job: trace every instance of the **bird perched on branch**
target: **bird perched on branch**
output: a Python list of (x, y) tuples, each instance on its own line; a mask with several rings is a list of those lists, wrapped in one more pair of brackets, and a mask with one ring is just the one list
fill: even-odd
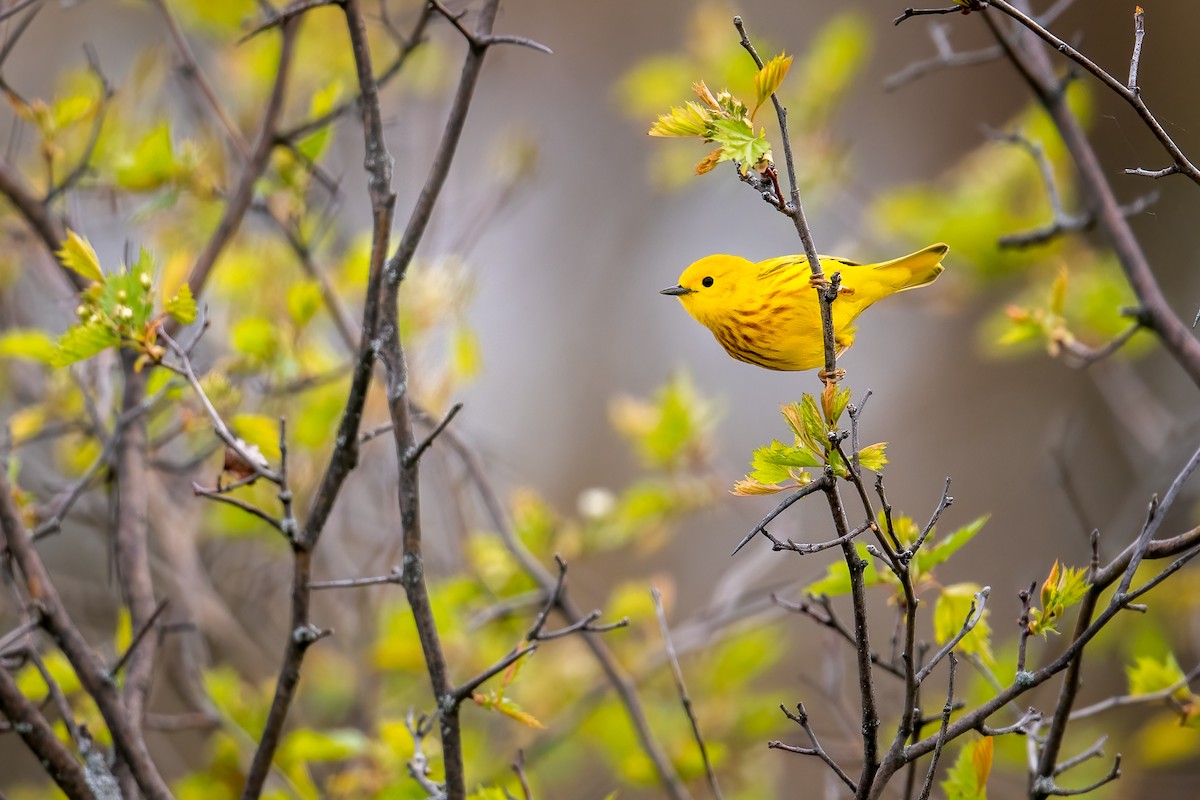
[[(661, 294), (677, 296), (690, 315), (709, 330), (732, 358), (773, 370), (806, 370), (825, 366), (819, 295), (814, 289), (810, 267), (804, 255), (781, 256), (754, 263), (737, 256), (718, 254), (700, 259), (684, 270), (677, 285), (661, 290)], [(840, 272), (840, 294), (831, 305), (835, 342), (839, 355), (853, 344), (855, 335), (854, 321), (868, 306), (894, 293), (931, 284), (944, 269), (941, 262), (949, 246), (938, 243), (906, 256), (880, 263), (862, 264), (835, 257), (819, 256), (826, 278)]]

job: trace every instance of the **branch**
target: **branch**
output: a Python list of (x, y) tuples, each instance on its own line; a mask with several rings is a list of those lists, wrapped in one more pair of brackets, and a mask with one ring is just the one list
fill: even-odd
[[(774, 604), (786, 610), (804, 614), (819, 624), (832, 630), (851, 645), (855, 644), (854, 634), (833, 611), (831, 600), (826, 596), (822, 595), (813, 599), (825, 611), (823, 616), (814, 609), (808, 600), (793, 601), (787, 600), (772, 591), (770, 598)], [(872, 663), (898, 678), (905, 678), (905, 673), (898, 666), (882, 658), (877, 652), (871, 650), (869, 656)]]
[(947, 698), (943, 711), (941, 727), (937, 735), (932, 757), (919, 796), (919, 800), (928, 800), (931, 791), (933, 779), (943, 746), (949, 739), (949, 721), (954, 709), (953, 697), (954, 693), (954, 682), (957, 663), (957, 659), (954, 654), (950, 652), (949, 657)]
[[(810, 269), (813, 286), (817, 289), (820, 307), (825, 355), (825, 365), (820, 376), (822, 380), (835, 381), (839, 379), (836, 363), (836, 350), (832, 320), (831, 305), (838, 295), (836, 282), (832, 285), (826, 281), (812, 235), (802, 205), (797, 181), (791, 142), (787, 124), (787, 110), (773, 91), (771, 98), (777, 116), (784, 153), (790, 191), (790, 203), (783, 203), (780, 196), (779, 210), (792, 220), (802, 244)], [(740, 36), (740, 42), (750, 55), (760, 70), (764, 63), (749, 38), (741, 17), (736, 15), (732, 21)], [(768, 171), (774, 175), (773, 167)]]
[(771, 523), (775, 518), (794, 503), (804, 497), (828, 486), (828, 479), (823, 475), (802, 487), (779, 503), (775, 509), (764, 517), (762, 521), (739, 541), (730, 555), (735, 555), (759, 533), (765, 533), (767, 525)]
[[(187, 283), (195, 297), (201, 297), (209, 276), (219, 257), (238, 230), (253, 198), (255, 186), (269, 164), (275, 141), (275, 133), (282, 110), (291, 66), (297, 28), (294, 20), (287, 20), (281, 26), (281, 47), (272, 90), (267, 100), (255, 143), (242, 167), (240, 176), (214, 232), (189, 273)], [(174, 333), (178, 327), (173, 318), (167, 322), (167, 333)]]
[(53, 583), (22, 522), (20, 511), (15, 504), (6, 466), (0, 469), (0, 529), (3, 533), (8, 553), (22, 573), (27, 590), (39, 612), (39, 622), (59, 646), (79, 677), (82, 687), (94, 700), (110, 731), (115, 747), (128, 765), (141, 792), (150, 800), (168, 800), (171, 796), (170, 790), (155, 767), (144, 742), (130, 718), (116, 686), (109, 679), (107, 670), (75, 625), (63, 606)]
[(858, 788), (855, 783), (828, 754), (820, 744), (810, 724), (807, 712), (803, 703), (798, 703), (796, 715), (790, 712), (781, 703), (780, 708), (789, 719), (802, 726), (809, 738), (812, 748), (806, 748), (788, 745), (777, 740), (768, 741), (768, 749), (779, 749), (789, 752), (805, 755), (813, 755), (819, 758), (847, 785), (851, 792), (857, 794)]
[(388, 574), (374, 577), (343, 579), (323, 581), (310, 581), (308, 587), (313, 590), (320, 590), (344, 588), (355, 588), (367, 586), (386, 584), (401, 584), (403, 576), (400, 566), (395, 566)]
[[(671, 668), (672, 674), (681, 703), (687, 716), (704, 765), (706, 777), (711, 791), (716, 800), (722, 800), (723, 796), (715, 773), (709, 758), (708, 753), (685, 683), (681, 667), (670, 635), (670, 631), (660, 593), (657, 588), (651, 587), (651, 594), (660, 628), (663, 635), (665, 649)], [(845, 775), (838, 770), (841, 775), (854, 789), (853, 785)], [(814, 747), (819, 748), (814, 737)], [(802, 704), (799, 711), (804, 714)]]
[[(1195, 384), (1200, 386), (1200, 346), (1189, 328), (1175, 316), (1160, 287), (1147, 259), (1115, 197), (1106, 175), (1078, 120), (1068, 106), (1045, 50), (1036, 47), (1020, 48), (1013, 45), (999, 28), (991, 13), (983, 13), (983, 18), (1013, 64), (1049, 113), (1075, 162), (1084, 191), (1092, 198), (1098, 223), (1106, 232), (1144, 315), (1143, 323), (1158, 335), (1164, 346)], [(1017, 19), (1036, 35), (1061, 43), (1060, 51), (1069, 54), (1077, 52), (1004, 0), (994, 0), (991, 6)], [(1124, 96), (1131, 92), (1117, 80), (1120, 92)], [(1200, 172), (1193, 167), (1196, 181), (1200, 182)], [(1137, 95), (1135, 105), (1146, 108)]]
[[(124, 348), (120, 353), (125, 389), (121, 403), (122, 415), (134, 417), (133, 421), (118, 432), (115, 456), (116, 498), (116, 516), (114, 536), (114, 560), (124, 603), (129, 611), (132, 630), (146, 633), (163, 608), (155, 599), (149, 544), (149, 519), (148, 470), (146, 460), (147, 432), (144, 417), (137, 413), (144, 400), (149, 371), (139, 371), (136, 366), (138, 354)], [(151, 637), (140, 646), (134, 641), (122, 659), (126, 666), (122, 696), (133, 734), (142, 737), (142, 723), (152, 683), (158, 645), (156, 637)], [(127, 765), (118, 759), (115, 771), (125, 795), (136, 794), (137, 784)]]
[[(636, 690), (634, 682), (600, 636), (585, 630), (582, 637), (624, 708), (643, 751), (650, 760), (667, 795), (674, 800), (684, 800), (691, 796), (675, 771), (671, 761), (655, 738)], [(543, 597), (555, 597), (558, 582), (529, 551), (516, 535), (502, 503), (477, 455), (450, 429), (442, 437), (462, 462), (469, 480), (475, 488), (490, 519), (505, 548), (528, 576), (534, 581)], [(586, 617), (563, 590), (555, 607), (570, 624), (577, 624)], [(434, 422), (418, 411), (418, 418), (424, 416), (426, 424), (432, 426)]]
[[(373, 233), (360, 339), (350, 387), (333, 449), (303, 527), (292, 540), (294, 557), (291, 596), (291, 634), (287, 640), (272, 702), (242, 793), (243, 800), (256, 800), (262, 793), (300, 677), (300, 669), (309, 646), (326, 634), (309, 621), (312, 555), (342, 487), (358, 459), (358, 435), (375, 357), (374, 340), (380, 315), (380, 299), (395, 196), (390, 187), (391, 159), (379, 138), (367, 137), (366, 165), (369, 169), (368, 182), (371, 201)], [(367, 129), (381, 130), (378, 89), (373, 79), (365, 26), (357, 0), (347, 0), (343, 6), (363, 100), (361, 108)], [(290, 38), (295, 23), (289, 22), (283, 26), (284, 36)], [(270, 150), (261, 137), (257, 148)], [(263, 135), (274, 129), (263, 126)]]
[[(1144, 35), (1144, 13), (1135, 14), (1135, 36), (1134, 57), (1131, 63), (1130, 78), (1131, 85), (1127, 86), (1035, 20), (1005, 0), (990, 0), (988, 5), (1009, 16), (1039, 38), (1086, 70), (1129, 104), (1171, 156), (1175, 170), (1200, 184), (1200, 171), (1186, 156), (1147, 107), (1136, 84), (1137, 70), (1136, 65), (1140, 59), (1142, 39)], [(1045, 53), (1040, 51), (1036, 55), (1031, 51), (1028, 56), (1045, 61)], [(985, 14), (985, 19), (990, 19), (989, 15)]]
[[(989, 135), (999, 141), (1015, 144), (1026, 150), (1037, 164), (1051, 209), (1052, 219), (1050, 223), (1030, 231), (1002, 236), (998, 241), (1000, 248), (1023, 248), (1044, 244), (1065, 233), (1090, 230), (1097, 222), (1097, 215), (1091, 211), (1081, 214), (1070, 214), (1065, 211), (1054, 173), (1054, 169), (1041, 145), (1016, 132), (1008, 133), (989, 131)], [(1159, 195), (1155, 192), (1142, 196), (1131, 203), (1118, 207), (1126, 218), (1142, 213), (1157, 202)]]
[(1141, 694), (1134, 694), (1110, 697), (1094, 704), (1074, 711), (1069, 715), (1071, 721), (1088, 717), (1114, 708), (1153, 702), (1169, 698), (1176, 692), (1190, 685), (1193, 680), (1200, 676), (1200, 664), (1173, 684), (1158, 691)]
[(58, 738), (50, 724), (35, 705), (21, 692), (12, 676), (4, 669), (0, 669), (0, 711), (18, 733), (30, 750), (38, 759), (45, 772), (71, 800), (92, 800), (93, 794), (86, 780), (83, 768), (75, 757)]
[(979, 622), (982, 618), (990, 591), (990, 587), (986, 586), (976, 593), (966, 618), (961, 628), (916, 675), (916, 682), (919, 684), (925, 680), (941, 660), (948, 655)]

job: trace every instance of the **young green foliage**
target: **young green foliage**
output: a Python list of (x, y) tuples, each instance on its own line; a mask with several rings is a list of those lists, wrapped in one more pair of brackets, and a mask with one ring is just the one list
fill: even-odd
[(946, 795), (947, 800), (986, 800), (987, 796), (986, 786), (991, 770), (993, 758), (994, 741), (992, 737), (982, 737), (971, 742), (963, 747), (941, 786)]
[(752, 168), (764, 172), (771, 160), (771, 147), (762, 128), (755, 134), (754, 117), (781, 84), (792, 62), (792, 57), (781, 54), (771, 59), (754, 75), (755, 103), (752, 109), (726, 89), (714, 94), (702, 80), (692, 86), (700, 101), (687, 101), (683, 107), (672, 107), (668, 113), (660, 116), (649, 132), (650, 136), (662, 137), (697, 138), (719, 145), (696, 165), (696, 174), (708, 173), (719, 163), (729, 161), (736, 162), (744, 175)]
[[(753, 451), (750, 470), (744, 478), (735, 483), (731, 493), (741, 496), (764, 495), (801, 487), (813, 479), (804, 469), (829, 467), (837, 477), (848, 477), (850, 472), (837, 449), (831, 442), (831, 435), (839, 434), (838, 424), (849, 402), (850, 390), (828, 385), (822, 394), (820, 405), (812, 395), (805, 393), (800, 402), (781, 405), (781, 412), (794, 436), (794, 444), (788, 445), (775, 440)], [(886, 464), (886, 443), (878, 443), (861, 448), (857, 454), (860, 467), (876, 471)]]
[(1042, 586), (1040, 596), (1041, 607), (1031, 607), (1029, 615), (1028, 631), (1030, 635), (1046, 635), (1051, 632), (1058, 633), (1057, 626), (1068, 608), (1080, 602), (1088, 590), (1087, 571), (1083, 568), (1062, 568), (1057, 559)]
[(975, 596), (980, 590), (980, 586), (973, 583), (960, 583), (942, 588), (936, 604), (933, 617), (935, 639), (941, 645), (956, 637), (968, 620), (978, 614), (978, 620), (974, 626), (956, 645), (957, 652), (977, 656), (986, 663), (994, 663), (990, 642), (991, 633), (987, 618), (990, 613), (986, 608), (980, 614), (975, 605)]
[(1179, 723), (1184, 726), (1195, 727), (1200, 726), (1200, 696), (1193, 694), (1188, 685), (1186, 676), (1172, 652), (1167, 652), (1161, 660), (1150, 656), (1140, 656), (1136, 658), (1135, 663), (1126, 667), (1130, 696), (1150, 695), (1171, 690), (1166, 701), (1179, 713)]
[(68, 231), (68, 237), (58, 254), (63, 263), (93, 283), (81, 292), (76, 314), (80, 320), (66, 330), (58, 340), (48, 362), (55, 366), (65, 366), (84, 360), (112, 347), (129, 346), (155, 362), (166, 352), (156, 343), (159, 326), (168, 315), (184, 325), (194, 322), (197, 312), (196, 303), (187, 284), (183, 284), (176, 294), (165, 301), (163, 311), (155, 315), (154, 263), (146, 250), (142, 249), (135, 264), (108, 275), (102, 270), (96, 253), (88, 241), (73, 231)]

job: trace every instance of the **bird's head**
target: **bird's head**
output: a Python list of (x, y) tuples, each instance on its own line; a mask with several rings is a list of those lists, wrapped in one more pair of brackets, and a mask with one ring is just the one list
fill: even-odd
[(676, 286), (661, 290), (660, 294), (677, 296), (685, 308), (694, 318), (703, 323), (716, 317), (723, 316), (733, 307), (739, 283), (752, 279), (755, 274), (751, 262), (736, 256), (719, 254), (707, 256), (693, 263), (683, 271)]

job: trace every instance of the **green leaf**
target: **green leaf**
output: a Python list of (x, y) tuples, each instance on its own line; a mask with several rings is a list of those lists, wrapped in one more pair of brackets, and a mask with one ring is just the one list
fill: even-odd
[(493, 690), (486, 694), (476, 693), (472, 695), (472, 700), (483, 708), (496, 711), (526, 726), (537, 729), (544, 729), (545, 725), (510, 698)]
[(941, 784), (948, 800), (986, 800), (987, 796), (986, 786), (992, 766), (994, 742), (993, 737), (982, 737), (965, 746), (949, 771), (946, 780)]
[[(959, 633), (968, 619), (977, 609), (973, 610), (974, 596), (981, 588), (975, 583), (960, 583), (944, 587), (935, 606), (933, 623), (936, 641), (940, 644), (945, 644)], [(990, 627), (986, 619), (990, 612), (985, 609), (973, 629), (962, 638), (956, 647), (961, 653), (978, 655), (985, 663), (991, 663), (993, 659), (990, 644)]]
[(275, 324), (270, 320), (259, 317), (248, 317), (235, 324), (231, 333), (231, 344), (237, 351), (263, 362), (270, 362), (279, 353), (280, 343)]
[(73, 270), (84, 277), (95, 282), (104, 282), (104, 275), (99, 263), (97, 254), (86, 238), (80, 236), (72, 230), (68, 229), (66, 239), (56, 254), (63, 265)]
[(277, 461), (281, 456), (279, 444), (279, 433), (280, 429), (278, 420), (264, 415), (243, 413), (234, 415), (230, 421), (230, 426), (237, 436), (247, 443), (256, 447), (263, 456), (271, 461)]
[(130, 151), (118, 155), (115, 160), (115, 179), (119, 186), (135, 191), (146, 191), (158, 188), (171, 181), (176, 172), (176, 161), (169, 124), (164, 122), (153, 129)]
[(320, 284), (315, 281), (307, 280), (294, 283), (288, 288), (287, 299), (288, 313), (297, 328), (302, 329), (310, 322), (320, 308), (323, 301)]
[(120, 336), (101, 320), (94, 323), (88, 323), (72, 326), (59, 338), (51, 363), (54, 367), (63, 367), (84, 360), (120, 343)]
[(774, 57), (755, 73), (754, 80), (756, 99), (754, 110), (750, 114), (752, 120), (758, 110), (780, 86), (792, 63), (792, 57), (781, 54)]
[[(849, 570), (845, 560), (839, 559), (829, 565), (825, 576), (804, 588), (804, 593), (814, 596), (835, 596), (849, 593), (851, 589)], [(880, 582), (878, 570), (868, 569), (863, 574), (864, 586), (870, 587)], [(865, 545), (856, 544), (855, 548), (859, 558), (869, 562), (870, 556), (866, 549)]]
[(482, 356), (478, 338), (474, 331), (466, 323), (456, 325), (451, 332), (451, 370), (456, 377), (461, 380), (468, 380), (477, 376), (481, 370)]
[(197, 314), (197, 306), (189, 285), (185, 282), (181, 286), (177, 294), (165, 303), (165, 310), (175, 318), (181, 325), (188, 325), (195, 321)]
[(920, 571), (926, 572), (945, 561), (974, 538), (991, 516), (983, 515), (938, 541), (930, 547), (927, 543), (918, 553), (914, 559)]
[(719, 119), (713, 121), (710, 139), (721, 146), (721, 161), (730, 160), (740, 162), (743, 175), (760, 163), (771, 159), (771, 147), (765, 136), (765, 131), (755, 134), (749, 121), (743, 118)]
[(781, 405), (781, 412), (798, 441), (815, 453), (824, 453), (828, 445), (827, 428), (813, 396), (805, 393), (799, 403)]
[(1057, 316), (1061, 317), (1064, 311), (1066, 302), (1068, 274), (1065, 265), (1060, 269), (1051, 287), (1049, 307), (1052, 313)]
[(823, 465), (822, 460), (803, 445), (787, 446), (774, 439), (770, 444), (756, 449), (752, 455), (751, 468), (747, 478), (763, 484), (773, 484), (796, 479), (792, 470), (807, 467), (818, 467)]
[(0, 334), (0, 357), (20, 358), (48, 364), (54, 363), (56, 348), (54, 339), (43, 331), (35, 329), (13, 329)]
[(837, 384), (829, 383), (822, 392), (821, 407), (826, 424), (830, 426), (836, 426), (850, 399), (850, 390), (846, 388), (837, 388)]
[(857, 454), (860, 465), (864, 468), (873, 471), (878, 472), (888, 463), (886, 455), (886, 441), (861, 448)]
[[(1136, 696), (1156, 693), (1173, 686), (1183, 684), (1186, 676), (1173, 654), (1168, 652), (1161, 661), (1151, 656), (1143, 656), (1137, 657), (1134, 664), (1126, 667), (1126, 672), (1129, 684), (1129, 694)], [(1184, 697), (1188, 695), (1187, 685), (1181, 685), (1180, 689)]]
[(366, 751), (370, 740), (360, 731), (350, 728), (345, 728), (328, 731), (320, 731), (304, 728), (298, 728), (288, 733), (280, 745), (280, 759), (284, 761), (301, 762), (327, 762), (344, 760), (360, 755)]
[[(297, 144), (297, 149), (309, 162), (316, 163), (321, 158), (327, 148), (332, 132), (330, 125), (325, 125), (312, 133), (302, 138)], [(343, 91), (342, 81), (335, 79), (323, 89), (314, 94), (310, 102), (309, 111), (310, 118), (318, 118), (331, 111), (340, 99)]]
[(59, 130), (91, 117), (98, 106), (95, 98), (84, 95), (73, 95), (57, 101), (53, 106), (52, 113), (54, 127)]
[(668, 114), (660, 116), (648, 132), (649, 136), (662, 137), (708, 137), (713, 121), (708, 111), (695, 101), (687, 101), (683, 107), (672, 107)]

